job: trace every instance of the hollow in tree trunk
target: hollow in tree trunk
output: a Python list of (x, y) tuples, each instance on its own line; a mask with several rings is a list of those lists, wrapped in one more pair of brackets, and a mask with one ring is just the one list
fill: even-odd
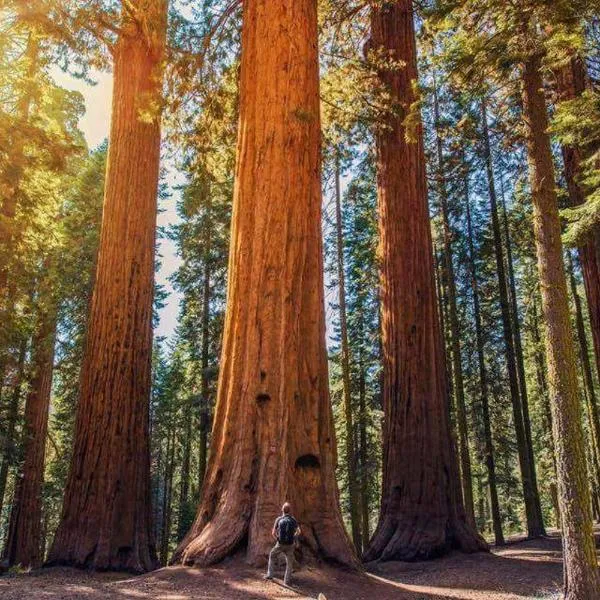
[(407, 141), (404, 118), (415, 99), (412, 85), (417, 78), (415, 37), (411, 0), (372, 5), (371, 32), (372, 56), (406, 63), (402, 68), (389, 67), (390, 60), (376, 66), (381, 85), (390, 93), (393, 107), (401, 109), (387, 115), (385, 126), (376, 130), (378, 199), (380, 231), (383, 358), (383, 400), (385, 417), (384, 430), (382, 501), (378, 525), (365, 556), (365, 560), (422, 559), (437, 556), (456, 548), (469, 552), (486, 549), (487, 545), (465, 518), (461, 494), (457, 460), (449, 423), (448, 402), (440, 327), (437, 313), (432, 243), (427, 201), (424, 153), (421, 124), (413, 133), (413, 141)]
[(167, 6), (164, 0), (128, 3), (120, 37), (115, 47), (113, 105), (100, 245), (81, 374), (73, 453), (61, 519), (48, 559), (48, 563), (139, 572), (154, 568), (157, 563), (151, 524), (149, 469), (149, 404), (151, 380), (152, 318), (155, 237), (160, 144), (161, 65), (163, 61)]
[(340, 514), (335, 476), (336, 458), (334, 429), (329, 399), (325, 330), (321, 229), (320, 138), (316, 0), (246, 0), (243, 5), (239, 127), (226, 312), (218, 390), (209, 461), (196, 521), (176, 552), (174, 560), (185, 564), (210, 565), (243, 547), (251, 564), (264, 564), (272, 544), (271, 529), (284, 501), (289, 501), (302, 528), (302, 555), (314, 555), (348, 565), (358, 564)]

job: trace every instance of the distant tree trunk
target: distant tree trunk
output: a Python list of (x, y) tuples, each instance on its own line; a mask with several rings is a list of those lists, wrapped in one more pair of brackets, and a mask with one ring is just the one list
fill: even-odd
[[(583, 277), (587, 300), (596, 361), (597, 374), (600, 378), (600, 226), (596, 226), (586, 241), (579, 246), (578, 251)], [(561, 68), (557, 73), (558, 94), (560, 100), (571, 100), (581, 95), (588, 85), (585, 62), (580, 56), (575, 55), (568, 64)], [(577, 146), (566, 146), (561, 147), (565, 167), (564, 172), (567, 183), (570, 206), (580, 206), (585, 201), (585, 197), (577, 179), (581, 171), (581, 164), (582, 158), (581, 151)]]
[(538, 486), (531, 428), (531, 421), (529, 411), (529, 403), (526, 379), (524, 358), (522, 345), (521, 330), (512, 251), (512, 244), (508, 220), (508, 216), (504, 192), (503, 178), (500, 176), (500, 181), (504, 236), (506, 245), (510, 308), (517, 371), (520, 397), (523, 416), (523, 423), (530, 467), (531, 471), (535, 505), (538, 521), (543, 524), (543, 516)]
[(505, 541), (503, 536), (501, 516), (497, 489), (494, 451), (489, 403), (487, 367), (485, 361), (483, 330), (480, 308), (479, 291), (473, 239), (473, 231), (470, 208), (470, 196), (468, 188), (468, 182), (465, 175), (465, 201), (467, 222), (468, 252), (473, 300), (480, 387), (481, 417), (483, 422), (485, 463), (488, 476), (488, 481), (492, 520), (495, 542), (497, 546), (504, 545)]
[(534, 296), (531, 306), (532, 316), (532, 327), (533, 339), (535, 351), (536, 375), (540, 392), (540, 399), (542, 407), (542, 424), (552, 458), (553, 481), (550, 482), (549, 489), (552, 503), (555, 513), (556, 527), (560, 529), (560, 509), (558, 503), (556, 484), (557, 475), (556, 456), (554, 449), (552, 431), (552, 420), (546, 374), (546, 366), (543, 351), (544, 353), (539, 326), (539, 320), (536, 297)]
[(15, 435), (19, 412), (19, 407), (23, 382), (25, 362), (27, 347), (27, 341), (23, 339), (20, 344), (12, 391), (10, 399), (4, 444), (2, 456), (2, 463), (0, 467), (0, 515), (2, 511), (9, 469), (14, 463), (15, 455)]
[(201, 348), (201, 386), (200, 390), (199, 441), (198, 488), (201, 494), (206, 469), (208, 450), (208, 437), (210, 430), (211, 412), (209, 386), (209, 353), (210, 331), (211, 267), (212, 227), (211, 209), (212, 209), (211, 197), (209, 192), (206, 200), (207, 222), (204, 255), (203, 292), (202, 299)]
[(359, 484), (357, 475), (354, 434), (353, 411), (351, 393), (350, 370), (350, 355), (347, 324), (344, 261), (344, 249), (343, 240), (339, 158), (336, 155), (335, 172), (335, 203), (336, 225), (338, 292), (341, 344), (341, 358), (345, 431), (346, 437), (345, 444), (348, 479), (348, 489), (352, 537), (355, 548), (360, 553), (362, 548), (359, 507)]
[(447, 284), (449, 320), (451, 339), (451, 348), (453, 383), (455, 402), (458, 437), (459, 460), (461, 476), (463, 499), (466, 517), (470, 525), (475, 529), (471, 468), (468, 437), (468, 428), (466, 411), (460, 340), (460, 325), (458, 317), (456, 282), (453, 262), (452, 235), (449, 212), (444, 163), (442, 138), (440, 132), (440, 120), (439, 105), (436, 82), (434, 77), (434, 109), (439, 190), (442, 212), (443, 242), (443, 263), (446, 274)]
[(160, 551), (159, 556), (162, 564), (166, 564), (168, 560), (171, 526), (172, 504), (172, 492), (174, 464), (175, 438), (175, 434), (173, 430), (173, 426), (171, 426), (167, 438), (167, 447), (165, 457), (165, 468), (164, 483), (162, 505), (163, 505), (160, 544)]
[(185, 421), (184, 437), (183, 442), (183, 452), (180, 477), (180, 488), (178, 518), (178, 528), (177, 530), (178, 540), (182, 539), (186, 532), (189, 525), (186, 521), (186, 516), (188, 512), (189, 493), (192, 431), (192, 418), (193, 396), (190, 394), (183, 417)]
[(152, 316), (156, 214), (160, 148), (160, 110), (167, 7), (166, 0), (136, 1), (123, 8), (122, 32), (115, 47), (113, 105), (102, 224), (96, 275), (83, 359), (73, 454), (61, 520), (48, 559), (49, 564), (68, 564), (99, 569), (145, 571), (156, 567), (156, 550), (152, 534), (149, 475), (149, 402), (151, 382)]
[(370, 537), (370, 527), (369, 518), (370, 510), (369, 503), (368, 474), (369, 450), (367, 444), (367, 418), (366, 395), (366, 382), (362, 340), (359, 347), (358, 367), (359, 371), (359, 425), (360, 459), (360, 495), (361, 517), (361, 536), (362, 544), (361, 553), (366, 550)]
[(557, 457), (558, 488), (562, 527), (565, 574), (565, 596), (567, 600), (585, 600), (596, 597), (600, 584), (592, 527), (590, 496), (587, 478), (584, 443), (574, 343), (570, 322), (566, 279), (563, 261), (560, 222), (555, 188), (556, 184), (550, 138), (548, 134), (548, 119), (541, 74), (541, 56), (533, 55), (524, 63), (522, 73), (524, 122), (526, 127), (529, 167), (533, 206), (534, 235), (536, 244), (544, 320), (546, 327), (546, 352), (555, 449)]
[(537, 509), (538, 503), (536, 499), (537, 487), (531, 463), (525, 430), (517, 370), (508, 292), (501, 233), (494, 179), (493, 164), (491, 153), (487, 120), (487, 111), (485, 101), (481, 102), (481, 117), (483, 137), (483, 148), (486, 167), (494, 243), (500, 302), (507, 367), (515, 430), (516, 435), (527, 523), (528, 537), (537, 537), (545, 534), (542, 517)]
[(319, 78), (317, 44), (317, 0), (248, 0), (243, 3), (243, 18), (240, 87), (240, 115), (226, 311), (217, 400), (208, 466), (196, 521), (176, 552), (174, 560), (187, 564), (207, 565), (219, 561), (244, 545), (251, 564), (264, 564), (272, 542), (270, 530), (284, 500), (291, 502), (295, 516), (302, 525), (302, 550), (351, 566), (357, 563), (340, 514), (335, 476), (336, 457), (333, 419), (329, 400), (325, 330), (321, 227)]
[[(418, 124), (414, 142), (407, 141), (404, 118), (415, 99), (412, 84), (417, 79), (415, 35), (411, 0), (371, 5), (371, 46), (376, 56), (384, 55), (386, 64), (376, 66), (380, 83), (391, 96), (392, 104), (402, 110), (387, 116), (385, 125), (376, 130), (378, 196), (381, 260), (381, 304), (382, 308), (384, 436), (382, 498), (379, 522), (364, 560), (421, 559), (440, 555), (455, 547), (471, 553), (488, 547), (466, 519), (462, 503), (458, 465), (449, 422), (448, 403), (440, 326), (437, 313), (432, 242), (428, 210), (422, 128)], [(388, 58), (406, 63), (403, 68), (390, 68)]]
[(33, 374), (25, 406), (25, 419), (22, 440), (24, 459), (22, 470), (17, 476), (13, 503), (11, 509), (9, 529), (4, 555), (9, 565), (20, 565), (24, 567), (39, 567), (43, 561), (41, 532), (42, 520), (42, 493), (49, 408), (51, 392), (57, 322), (57, 307), (52, 300), (48, 305), (44, 305), (40, 308), (39, 327), (33, 342), (33, 355), (32, 362)]

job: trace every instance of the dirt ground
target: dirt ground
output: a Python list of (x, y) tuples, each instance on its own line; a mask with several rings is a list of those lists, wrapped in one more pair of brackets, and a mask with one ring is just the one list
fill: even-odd
[(322, 592), (328, 600), (506, 600), (529, 599), (558, 600), (562, 579), (560, 539), (555, 535), (540, 540), (513, 542), (488, 554), (466, 555), (454, 553), (447, 557), (429, 562), (415, 563), (387, 563), (369, 566), (369, 573), (357, 574), (329, 568), (304, 568), (295, 574), (293, 583), (300, 593), (285, 589), (276, 583), (263, 580), (261, 571), (248, 566), (239, 558), (232, 558), (215, 567), (204, 569), (169, 567), (141, 576), (113, 573), (98, 574), (66, 568), (54, 568), (4, 576), (0, 580), (0, 600), (193, 600), (253, 600), (314, 599)]

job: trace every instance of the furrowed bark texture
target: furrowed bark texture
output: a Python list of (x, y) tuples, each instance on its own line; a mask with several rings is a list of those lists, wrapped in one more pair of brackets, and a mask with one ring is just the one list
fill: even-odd
[[(579, 258), (583, 275), (595, 353), (597, 374), (600, 378), (600, 227), (596, 226), (593, 232), (578, 248)], [(558, 71), (556, 75), (559, 100), (571, 100), (582, 94), (587, 85), (587, 78), (584, 60), (575, 55), (568, 64)], [(577, 180), (580, 173), (582, 156), (581, 151), (578, 147), (564, 145), (562, 151), (570, 205), (574, 207), (582, 204), (585, 200), (584, 193)]]
[(51, 392), (57, 320), (56, 306), (45, 307), (37, 334), (33, 344), (33, 375), (25, 407), (25, 420), (22, 444), (24, 449), (24, 461), (22, 469), (18, 476), (10, 518), (9, 530), (4, 555), (9, 565), (20, 565), (24, 567), (39, 567), (43, 561), (41, 533), (42, 517), (42, 491), (49, 405)]
[(230, 256), (227, 307), (216, 409), (203, 495), (194, 525), (175, 553), (175, 562), (208, 566), (244, 546), (249, 563), (264, 564), (272, 542), (270, 531), (284, 501), (292, 502), (294, 515), (302, 525), (302, 552), (349, 565), (357, 563), (340, 515), (335, 477), (336, 448), (329, 396), (325, 334), (321, 229), (320, 140), (316, 0), (249, 0), (244, 2), (240, 91), (240, 114)]
[(117, 42), (114, 67), (113, 105), (100, 246), (81, 375), (73, 454), (61, 520), (48, 559), (49, 564), (67, 564), (82, 567), (140, 572), (154, 568), (157, 563), (151, 524), (149, 472), (149, 425), (150, 367), (152, 340), (151, 320), (153, 295), (154, 257), (160, 142), (159, 110), (161, 95), (161, 75), (167, 4), (158, 0), (150, 5), (146, 4), (140, 17), (144, 32), (131, 22), (121, 25), (126, 30)]
[(590, 495), (586, 467), (584, 435), (582, 425), (574, 338), (570, 321), (566, 278), (562, 253), (561, 231), (555, 187), (555, 175), (548, 128), (548, 118), (540, 71), (541, 57), (534, 55), (523, 64), (523, 102), (527, 137), (529, 170), (532, 193), (534, 228), (545, 330), (548, 385), (551, 403), (553, 431), (556, 456), (559, 502), (561, 516), (565, 578), (565, 599), (570, 600), (587, 600), (597, 597), (600, 587), (600, 582), (592, 526)]
[(385, 127), (376, 131), (380, 231), (382, 327), (383, 346), (384, 462), (381, 511), (378, 525), (364, 560), (421, 559), (441, 555), (454, 547), (470, 552), (488, 548), (466, 520), (461, 495), (457, 460), (449, 425), (448, 404), (441, 335), (436, 304), (432, 242), (427, 202), (424, 152), (420, 124), (414, 142), (407, 142), (403, 118), (414, 99), (412, 83), (417, 77), (415, 40), (411, 0), (402, 1), (372, 6), (372, 45), (373, 55), (405, 61), (406, 66), (398, 69), (378, 65), (378, 77), (401, 110), (389, 116)]

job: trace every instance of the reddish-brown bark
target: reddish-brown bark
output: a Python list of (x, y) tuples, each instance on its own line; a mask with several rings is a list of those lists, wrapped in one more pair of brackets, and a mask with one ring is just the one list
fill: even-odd
[(129, 3), (126, 13), (138, 7), (137, 20), (126, 18), (115, 49), (113, 105), (100, 245), (81, 375), (73, 455), (65, 495), (62, 517), (48, 559), (49, 564), (64, 564), (101, 569), (144, 571), (156, 567), (156, 554), (151, 525), (149, 473), (149, 410), (154, 256), (160, 140), (161, 71), (166, 25), (166, 1)]
[(440, 555), (455, 547), (465, 551), (483, 550), (488, 547), (466, 520), (461, 496), (457, 460), (449, 425), (448, 404), (441, 336), (437, 312), (431, 234), (428, 210), (422, 132), (420, 124), (413, 133), (413, 141), (407, 141), (404, 118), (415, 99), (412, 84), (417, 79), (415, 38), (411, 0), (372, 6), (372, 34), (371, 47), (375, 56), (383, 55), (406, 63), (401, 69), (378, 64), (377, 71), (381, 83), (388, 91), (397, 110), (376, 133), (380, 232), (382, 327), (383, 344), (384, 462), (381, 511), (378, 525), (365, 556), (365, 560), (418, 559)]
[(43, 307), (39, 327), (33, 342), (33, 372), (25, 407), (25, 419), (22, 443), (24, 454), (24, 462), (18, 477), (11, 512), (9, 530), (4, 553), (4, 557), (10, 565), (20, 565), (24, 567), (39, 567), (43, 559), (41, 534), (42, 518), (42, 490), (49, 406), (51, 391), (57, 320), (57, 307), (53, 304)]
[(187, 564), (207, 565), (218, 561), (243, 546), (250, 563), (263, 564), (272, 543), (270, 531), (283, 501), (291, 501), (294, 514), (302, 526), (302, 551), (352, 566), (357, 563), (340, 515), (335, 477), (336, 447), (329, 396), (325, 334), (321, 229), (320, 138), (316, 0), (248, 0), (243, 3), (243, 16), (239, 127), (228, 284), (228, 295), (218, 391), (211, 442), (211, 452), (196, 522), (175, 553), (174, 560)]

